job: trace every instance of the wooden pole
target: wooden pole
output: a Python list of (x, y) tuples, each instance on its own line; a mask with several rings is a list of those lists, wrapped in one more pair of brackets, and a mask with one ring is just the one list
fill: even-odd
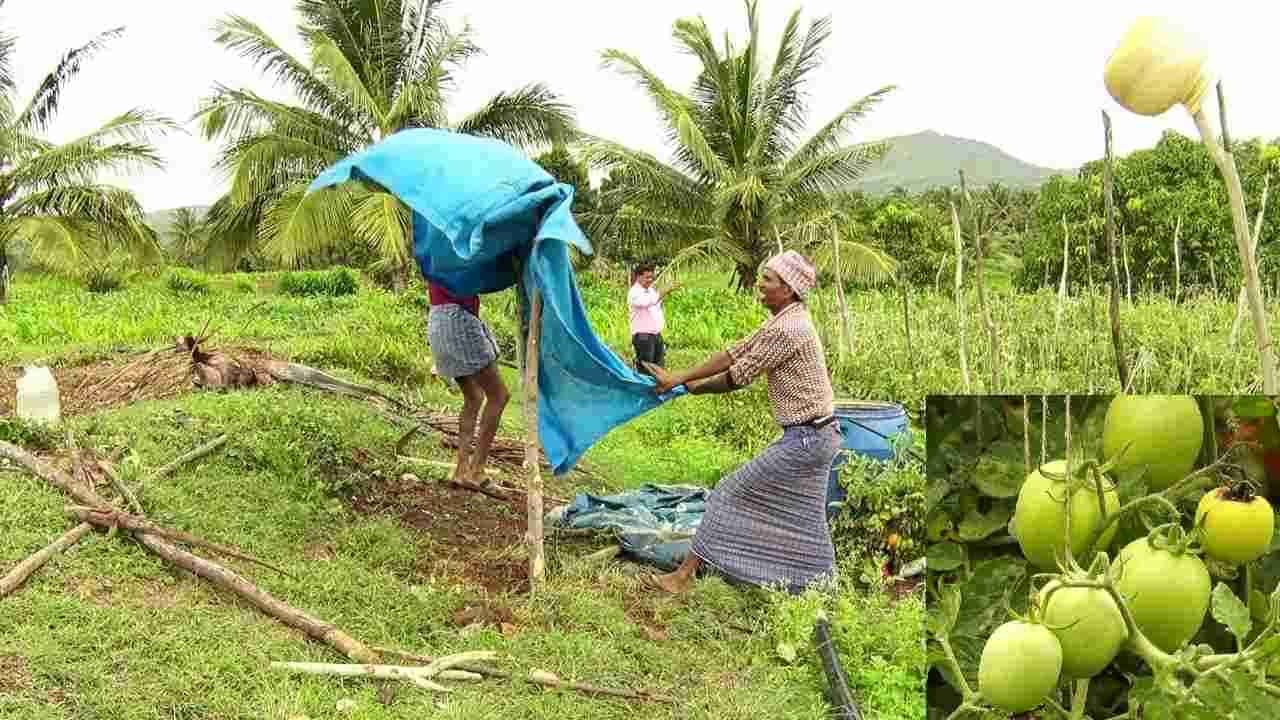
[(959, 355), (962, 378), (965, 392), (968, 393), (971, 385), (967, 360), (962, 280), (963, 276), (963, 244), (960, 223), (954, 201), (949, 198), (949, 204), (956, 256), (955, 293), (957, 312), (957, 326), (959, 334)]
[(542, 296), (536, 287), (533, 291), (524, 357), (524, 413), (526, 425), (525, 457), (523, 467), (527, 477), (527, 540), (529, 559), (528, 568), (531, 592), (545, 581), (545, 559), (543, 539), (543, 484), (539, 464), (538, 401), (538, 377), (542, 308)]
[(1130, 374), (1123, 348), (1120, 320), (1120, 287), (1118, 251), (1114, 215), (1114, 201), (1112, 189), (1112, 135), (1110, 119), (1105, 109), (1102, 113), (1104, 132), (1104, 171), (1103, 184), (1105, 227), (1105, 233), (1109, 250), (1111, 283), (1109, 311), (1113, 348), (1121, 393), (1128, 392)]

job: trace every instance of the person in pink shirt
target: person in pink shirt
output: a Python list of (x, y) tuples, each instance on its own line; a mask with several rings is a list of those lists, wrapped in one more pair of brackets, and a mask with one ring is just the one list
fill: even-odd
[(636, 354), (636, 367), (639, 372), (652, 375), (644, 363), (649, 363), (661, 367), (665, 359), (666, 349), (662, 336), (665, 325), (662, 303), (665, 296), (677, 288), (679, 284), (673, 283), (666, 291), (659, 292), (654, 286), (654, 266), (646, 262), (633, 269), (631, 286), (628, 293), (628, 301), (633, 348)]

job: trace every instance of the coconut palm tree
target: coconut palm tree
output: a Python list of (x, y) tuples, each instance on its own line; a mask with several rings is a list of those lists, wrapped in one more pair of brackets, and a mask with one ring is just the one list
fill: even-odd
[[(160, 257), (156, 234), (145, 224), (141, 207), (132, 192), (100, 182), (97, 177), (104, 172), (116, 173), (143, 167), (160, 168), (163, 164), (149, 138), (177, 127), (174, 122), (144, 109), (133, 109), (116, 116), (91, 133), (58, 145), (42, 137), (56, 116), (64, 91), (84, 66), (113, 39), (123, 34), (123, 27), (104, 32), (86, 44), (68, 51), (25, 102), (19, 102), (13, 77), (15, 36), (0, 32), (0, 257), (4, 257), (11, 243), (22, 243), (39, 264), (73, 274), (97, 265), (113, 252), (126, 251), (143, 260)], [(7, 299), (7, 287), (0, 272), (0, 303)]]
[(228, 265), (257, 247), (288, 266), (353, 240), (370, 247), (382, 269), (405, 271), (412, 266), (408, 208), (380, 188), (350, 182), (332, 192), (306, 194), (307, 185), (327, 166), (404, 128), (435, 127), (495, 138), (528, 149), (573, 137), (571, 110), (540, 82), (496, 95), (470, 114), (450, 121), (446, 102), (464, 62), (479, 52), (468, 27), (455, 31), (438, 15), (443, 0), (299, 0), (300, 32), (310, 55), (306, 60), (292, 56), (261, 28), (246, 18), (231, 15), (217, 25), (217, 43), (251, 60), (290, 89), (297, 102), (272, 101), (252, 91), (219, 86), (202, 104), (197, 117), (207, 138), (226, 141), (218, 165), (231, 176), (231, 190), (209, 210), (214, 252)]
[(170, 252), (172, 257), (179, 262), (193, 264), (197, 261), (203, 261), (205, 255), (207, 235), (203, 217), (190, 207), (183, 207), (174, 211), (172, 222), (167, 232), (171, 242)]
[(842, 144), (848, 131), (893, 89), (890, 85), (854, 101), (806, 138), (802, 137), (808, 113), (804, 93), (809, 75), (820, 65), (820, 49), (830, 36), (830, 18), (815, 19), (802, 34), (798, 9), (790, 17), (770, 66), (759, 43), (756, 0), (745, 0), (749, 36), (745, 47), (737, 48), (727, 38), (721, 53), (702, 18), (677, 20), (673, 33), (677, 44), (700, 61), (702, 68), (690, 91), (683, 94), (662, 81), (637, 58), (619, 49), (606, 50), (603, 63), (634, 79), (657, 107), (673, 150), (671, 162), (599, 137), (583, 136), (582, 149), (587, 160), (619, 181), (611, 197), (602, 198), (604, 208), (619, 207), (618, 211), (588, 213), (583, 222), (593, 234), (611, 231), (672, 257), (673, 265), (710, 258), (732, 261), (738, 287), (750, 288), (761, 262), (782, 245), (802, 250), (829, 267), (839, 255), (842, 277), (882, 281), (893, 276), (895, 262), (879, 250), (859, 242), (844, 207), (851, 184), (888, 149), (883, 144)]

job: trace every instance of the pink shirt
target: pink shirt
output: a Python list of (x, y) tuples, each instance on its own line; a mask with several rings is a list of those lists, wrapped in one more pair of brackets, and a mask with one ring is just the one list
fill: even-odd
[(658, 292), (652, 286), (646, 289), (637, 283), (630, 288), (628, 295), (628, 303), (630, 310), (631, 334), (660, 334), (664, 329), (665, 321)]

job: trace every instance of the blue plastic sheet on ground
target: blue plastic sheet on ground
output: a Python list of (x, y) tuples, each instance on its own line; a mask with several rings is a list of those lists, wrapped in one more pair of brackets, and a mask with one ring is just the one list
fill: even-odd
[(436, 129), (408, 129), (395, 134), (333, 165), (310, 184), (309, 193), (350, 180), (372, 181), (404, 202), (412, 211), (414, 255), (423, 276), (458, 294), (494, 293), (517, 285), (517, 263), (523, 263), (524, 320), (534, 291), (541, 291), (543, 309), (539, 358), (538, 436), (554, 473), (568, 472), (592, 445), (616, 427), (686, 392), (682, 386), (660, 397), (653, 392), (654, 381), (625, 362), (596, 336), (588, 321), (570, 263), (570, 244), (589, 254), (592, 247), (571, 215), (574, 187), (558, 182), (537, 164), (504, 142)]
[(704, 515), (706, 500), (713, 491), (697, 486), (646, 484), (635, 490), (624, 493), (606, 496), (578, 494), (571, 504), (553, 510), (546, 515), (545, 522), (548, 526), (567, 529), (586, 529), (613, 530), (624, 553), (638, 561), (671, 570), (679, 566), (689, 552), (692, 538)]

